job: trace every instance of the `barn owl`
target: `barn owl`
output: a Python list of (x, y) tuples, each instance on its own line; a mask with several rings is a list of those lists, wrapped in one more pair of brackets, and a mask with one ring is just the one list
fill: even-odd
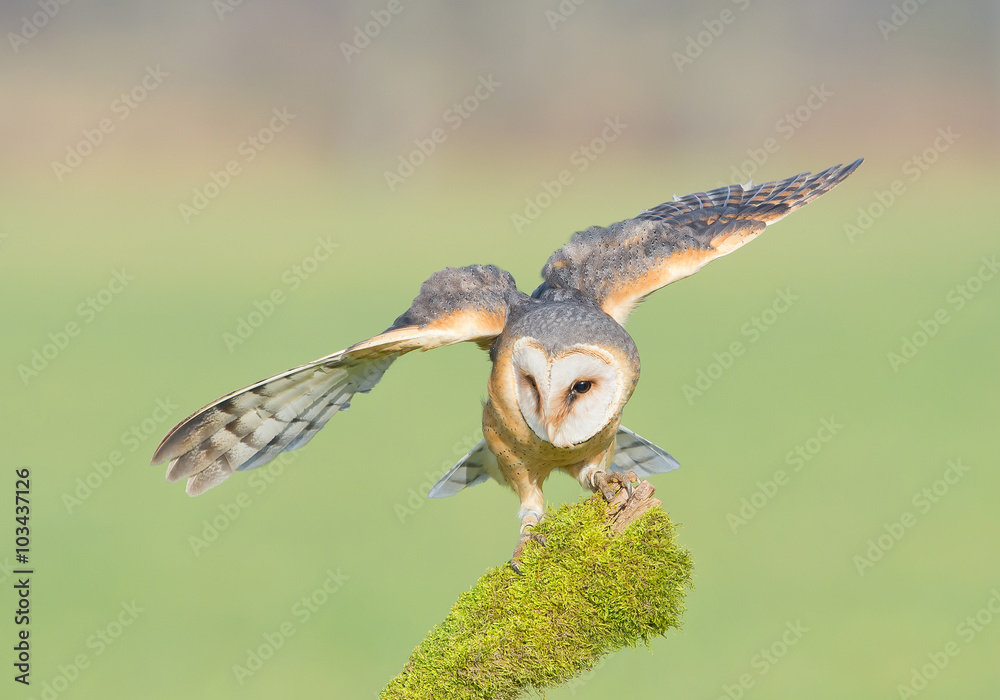
[(636, 386), (640, 371), (639, 353), (623, 324), (634, 307), (653, 291), (696, 272), (704, 265), (743, 246), (781, 218), (832, 189), (860, 166), (861, 161), (759, 185), (733, 185), (678, 198), (606, 227), (595, 226), (577, 233), (549, 258), (542, 271), (543, 282), (530, 296), (518, 290), (510, 274), (490, 264), (444, 269), (427, 278), (409, 309), (382, 333), (342, 350), (230, 393), (187, 417), (169, 432), (153, 454), (152, 464), (168, 461), (166, 477), (170, 483), (186, 477), (188, 495), (196, 496), (226, 480), (231, 474), (265, 465), (279, 453), (303, 447), (336, 412), (347, 409), (354, 394), (369, 392), (398, 357), (406, 353), (471, 341), (488, 351), (492, 366), (482, 418), (483, 439), (433, 487), (430, 497), (448, 496), (492, 478), (511, 487), (520, 500), (520, 535), (511, 564), (518, 570), (521, 551), (544, 512), (542, 484), (552, 471), (561, 470), (610, 501), (613, 486), (628, 488), (634, 478), (672, 470), (679, 465), (668, 453), (620, 425), (622, 412)]

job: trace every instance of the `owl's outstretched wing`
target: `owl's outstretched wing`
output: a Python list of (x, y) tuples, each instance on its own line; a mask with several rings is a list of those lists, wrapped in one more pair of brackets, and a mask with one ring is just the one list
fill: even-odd
[(768, 226), (835, 187), (858, 167), (863, 158), (845, 166), (838, 165), (811, 176), (805, 173), (783, 180), (762, 184), (732, 185), (707, 192), (691, 194), (642, 212), (638, 216), (604, 228), (596, 226), (573, 235), (570, 241), (550, 257), (541, 274), (545, 281), (533, 296), (540, 296), (548, 289), (576, 289), (595, 299), (607, 313), (622, 324), (638, 302), (657, 289), (694, 273), (710, 261), (730, 253), (756, 237)]
[(235, 470), (248, 470), (265, 464), (282, 452), (296, 449), (307, 443), (337, 411), (347, 409), (355, 392), (368, 393), (398, 356), (414, 350), (426, 350), (471, 340), (486, 348), (503, 329), (509, 304), (522, 295), (510, 274), (493, 266), (451, 267), (431, 275), (412, 304), (385, 332), (350, 347), (256, 383), (221, 398), (189, 416), (170, 431), (153, 454), (152, 465), (169, 460), (166, 477), (171, 482), (187, 477), (187, 494), (196, 496), (226, 480)]

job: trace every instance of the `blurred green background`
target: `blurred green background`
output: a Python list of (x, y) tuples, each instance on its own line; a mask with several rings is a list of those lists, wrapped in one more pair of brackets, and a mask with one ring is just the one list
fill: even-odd
[[(995, 698), (1000, 687), (1000, 580), (997, 448), (1000, 281), (996, 179), (1000, 141), (1000, 9), (994, 2), (684, 3), (265, 2), (51, 2), (8, 1), (0, 9), (0, 150), (0, 357), (6, 494), (13, 494), (15, 467), (32, 472), (32, 686), (12, 682), (13, 615), (3, 614), (4, 698), (372, 696), (403, 666), (412, 648), (486, 568), (506, 562), (517, 534), (516, 498), (493, 483), (437, 502), (418, 495), (477, 440), (488, 365), (476, 347), (455, 347), (400, 360), (382, 383), (285, 464), (238, 476), (195, 500), (147, 462), (170, 426), (220, 394), (371, 336), (407, 307), (423, 279), (442, 266), (495, 262), (532, 290), (544, 259), (575, 230), (620, 220), (673, 196), (752, 177), (759, 182), (866, 157), (847, 183), (767, 232), (761, 240), (648, 300), (628, 323), (643, 358), (643, 378), (625, 413), (624, 424), (674, 453), (684, 468), (653, 479), (697, 566), (684, 629), (643, 649), (618, 653), (576, 683), (548, 697), (855, 698)], [(0, 598), (13, 610), (13, 495), (6, 495), (0, 543)], [(553, 504), (578, 498), (576, 482), (556, 474), (545, 489)], [(542, 196), (565, 169), (573, 181), (554, 197)], [(334, 251), (316, 259), (317, 238)]]

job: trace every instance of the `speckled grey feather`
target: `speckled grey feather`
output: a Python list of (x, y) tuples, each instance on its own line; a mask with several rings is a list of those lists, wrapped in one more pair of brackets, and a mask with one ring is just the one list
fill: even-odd
[(512, 342), (522, 337), (531, 337), (550, 353), (554, 354), (573, 344), (583, 343), (605, 347), (616, 347), (624, 350), (638, 371), (639, 363), (638, 351), (631, 337), (623, 327), (607, 314), (591, 299), (574, 290), (548, 290), (542, 294), (542, 299), (526, 299), (510, 309), (506, 326), (491, 352), (491, 358), (495, 359), (498, 346)]
[(574, 234), (568, 243), (553, 253), (542, 270), (543, 283), (532, 296), (538, 296), (552, 288), (571, 288), (579, 290), (601, 302), (631, 283), (638, 280), (677, 253), (690, 249), (712, 250), (711, 241), (738, 231), (748, 234), (759, 233), (767, 225), (815, 199), (841, 182), (861, 164), (860, 160), (845, 166), (835, 166), (810, 177), (807, 172), (784, 180), (750, 186), (733, 185), (706, 192), (692, 194), (644, 211), (634, 218), (615, 223), (607, 227), (595, 226)]
[(390, 328), (400, 328), (413, 325), (421, 326), (461, 310), (472, 309), (488, 314), (505, 314), (508, 305), (526, 295), (519, 291), (513, 278), (509, 273), (493, 265), (472, 265), (460, 268), (447, 267), (433, 274), (421, 285), (420, 292), (408, 310), (398, 317)]
[(571, 288), (580, 290), (600, 302), (624, 283), (640, 277), (662, 261), (681, 251), (691, 248), (710, 249), (709, 242), (721, 231), (708, 227), (677, 226), (656, 221), (630, 219), (605, 227), (595, 226), (574, 234), (569, 243), (552, 255), (542, 272), (547, 288)]

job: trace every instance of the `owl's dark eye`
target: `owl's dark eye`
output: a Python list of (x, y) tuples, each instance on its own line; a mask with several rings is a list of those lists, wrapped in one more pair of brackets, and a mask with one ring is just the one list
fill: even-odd
[(575, 383), (572, 387), (572, 391), (577, 394), (583, 394), (587, 392), (592, 388), (593, 382), (588, 380), (583, 380)]
[(522, 374), (522, 380), (530, 390), (529, 395), (533, 396), (535, 401), (540, 404), (541, 402), (540, 394), (536, 382), (532, 376), (527, 374)]

